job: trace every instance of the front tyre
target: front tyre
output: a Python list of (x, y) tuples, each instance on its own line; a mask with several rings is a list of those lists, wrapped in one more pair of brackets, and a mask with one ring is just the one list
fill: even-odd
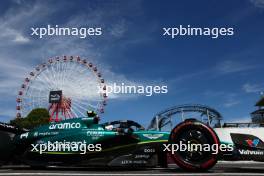
[[(172, 152), (171, 150), (170, 154), (175, 163), (180, 167), (185, 170), (190, 171), (205, 171), (211, 168), (216, 164), (217, 160), (217, 156), (220, 143), (218, 138), (214, 130), (207, 125), (203, 123), (196, 120), (186, 120), (175, 127), (171, 132), (169, 139), (169, 143), (173, 145), (178, 144), (178, 148), (182, 146), (181, 150), (180, 148), (176, 151)], [(186, 146), (185, 150), (183, 150), (184, 146)]]

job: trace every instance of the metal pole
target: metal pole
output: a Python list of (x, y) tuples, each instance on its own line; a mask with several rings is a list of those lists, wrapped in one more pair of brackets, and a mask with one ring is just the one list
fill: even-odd
[(159, 132), (160, 129), (159, 128), (159, 116), (156, 116), (156, 128)]
[(209, 126), (211, 126), (210, 117), (209, 116), (209, 112), (207, 108), (206, 112), (207, 110), (207, 114), (208, 122)]
[(182, 107), (181, 109), (181, 118), (183, 122), (184, 120), (184, 112)]
[(169, 116), (170, 120), (170, 125), (171, 129), (170, 127), (171, 131), (173, 127), (172, 125), (174, 125), (172, 123), (172, 119), (171, 115)]

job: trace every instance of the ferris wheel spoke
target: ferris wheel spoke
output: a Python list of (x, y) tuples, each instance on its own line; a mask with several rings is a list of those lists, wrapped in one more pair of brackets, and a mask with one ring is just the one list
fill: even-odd
[[(48, 68), (45, 68), (41, 73), (38, 78), (42, 81), (44, 82), (44, 85), (46, 83), (47, 85), (48, 83), (51, 88), (54, 87), (54, 83), (53, 82), (50, 78), (50, 76), (46, 73), (48, 72)], [(44, 80), (41, 79), (42, 76), (44, 79)]]
[(70, 70), (69, 74), (67, 74), (68, 77), (72, 75), (75, 75), (77, 71), (78, 73), (80, 68), (81, 69), (83, 66), (79, 63), (76, 62), (78, 61), (74, 61), (74, 63), (72, 67), (71, 68), (71, 72)]
[(61, 87), (61, 83), (60, 74), (61, 74), (60, 67), (61, 61), (56, 61), (56, 65), (52, 68), (54, 68), (53, 73), (54, 71), (54, 76), (56, 80), (56, 83), (59, 85), (56, 87)]
[(78, 116), (72, 107), (72, 112), (74, 115), (74, 117), (78, 117)]
[(81, 69), (83, 70), (79, 70), (77, 71), (81, 74), (84, 74), (86, 70), (86, 68)]
[(81, 109), (84, 109), (82, 110), (86, 111), (90, 109), (97, 110), (97, 108), (93, 106), (87, 105), (85, 105), (85, 106), (77, 103), (73, 104), (75, 105)]
[[(51, 66), (50, 68), (52, 69), (50, 69), (54, 80), (55, 80), (57, 90), (59, 88), (58, 84), (60, 80), (57, 79), (56, 74), (55, 68)], [(55, 62), (56, 62), (56, 61), (55, 60)], [(53, 64), (54, 64), (54, 63), (53, 62)]]
[(25, 100), (24, 105), (25, 103), (32, 104), (47, 104), (46, 101), (47, 103), (47, 99), (42, 98), (44, 99), (42, 99), (40, 98), (36, 100), (26, 101)]
[(38, 104), (36, 105), (46, 104), (46, 101), (44, 100), (40, 100), (42, 99), (38, 100), (37, 102), (35, 101), (25, 102), (22, 104), (25, 108), (25, 106), (30, 106), (28, 107)]
[[(74, 80), (72, 80), (68, 79), (72, 77), (72, 73), (71, 75), (67, 75), (67, 73), (66, 73), (63, 71), (62, 70), (61, 77), (61, 82), (62, 86), (66, 86), (64, 85), (70, 86), (68, 85), (72, 86), (71, 85), (70, 83), (74, 83)], [(70, 77), (66, 79), (66, 76)], [(67, 69), (66, 67), (65, 69)]]
[(83, 111), (87, 111), (86, 107), (83, 106), (77, 103), (73, 103), (73, 105), (74, 105), (80, 109), (85, 110)]
[(61, 78), (63, 86), (65, 83), (65, 77), (67, 74), (67, 73), (69, 62), (65, 62), (63, 65), (63, 67), (62, 71), (63, 69), (62, 73), (62, 77)]
[(74, 103), (72, 104), (79, 108), (85, 111), (89, 110), (84, 106), (78, 103)]
[(95, 89), (96, 93), (98, 92), (98, 87), (96, 87), (100, 85), (99, 84), (97, 85), (92, 84), (92, 82), (96, 82), (98, 81), (94, 79), (93, 81), (88, 75), (86, 78), (85, 76), (85, 80), (83, 77), (81, 77), (77, 80), (80, 80), (78, 81), (80, 86), (81, 89), (82, 87), (82, 90), (86, 90), (87, 88), (94, 89)]
[(39, 77), (34, 81), (37, 81), (43, 85), (45, 86), (42, 86), (46, 89), (51, 88), (51, 86), (52, 86), (50, 81), (49, 80), (46, 76), (45, 74), (40, 75), (43, 77)]
[(76, 98), (77, 98), (79, 97), (77, 96), (82, 97), (82, 96), (77, 95), (81, 93), (79, 92), (84, 92), (81, 90), (85, 90), (85, 86), (81, 85), (81, 81), (78, 79), (74, 80), (72, 79), (68, 79), (72, 81), (71, 82), (73, 85), (75, 83), (76, 84), (75, 87), (77, 90), (74, 92), (70, 92), (73, 94), (70, 94)]
[(98, 107), (89, 103), (85, 103), (87, 104), (81, 102), (77, 102), (79, 103), (75, 103), (79, 105), (79, 106), (86, 107), (91, 107), (95, 109)]
[(59, 65), (59, 71), (60, 69), (59, 74), (60, 72), (59, 77), (61, 86), (60, 84), (60, 86), (63, 87), (64, 87), (64, 76), (66, 73), (67, 68), (65, 67), (68, 62), (66, 60), (65, 62), (61, 61)]
[(45, 85), (45, 84), (43, 80), (38, 80), (40, 79), (36, 80), (35, 81), (33, 84), (34, 85), (29, 86), (33, 89), (44, 90), (42, 89), (47, 90), (49, 89), (49, 85)]
[(54, 80), (54, 75), (51, 69), (50, 68), (50, 67), (54, 68), (51, 66), (49, 66), (46, 70), (46, 72), (45, 72), (47, 76), (50, 83), (52, 83), (53, 87), (53, 89), (57, 89), (57, 84), (55, 78)]
[(65, 74), (64, 79), (64, 81), (71, 79), (72, 79), (73, 75), (76, 75), (76, 73), (78, 70), (79, 69), (78, 66), (74, 60), (72, 63), (72, 64), (73, 65), (68, 68), (69, 72)]
[(74, 74), (69, 75), (65, 73), (63, 75), (62, 81), (63, 85), (75, 86), (74, 85), (74, 83), (78, 80), (74, 79)]
[(83, 101), (78, 101), (79, 104), (84, 106), (88, 106), (96, 109), (98, 107), (96, 106), (91, 104), (87, 102), (88, 103), (81, 102)]
[[(74, 115), (75, 115), (75, 117), (78, 117), (79, 115), (77, 114), (78, 110), (76, 110), (76, 107), (75, 106), (71, 106), (71, 109)], [(77, 111), (77, 112), (76, 112)]]
[(61, 78), (63, 86), (65, 83), (65, 75), (67, 75), (66, 69), (67, 70), (69, 69), (67, 68), (68, 62), (64, 62), (66, 63), (61, 63), (61, 67), (62, 71), (61, 72)]
[[(37, 77), (39, 78), (35, 81), (37, 81), (41, 84), (40, 87), (43, 86), (43, 88), (47, 90), (51, 90), (52, 89), (51, 85), (52, 86), (50, 82), (47, 83), (47, 79), (45, 79), (47, 77), (41, 78), (43, 77)], [(46, 80), (46, 82), (44, 81)]]
[[(71, 73), (72, 69), (71, 71), (70, 67), (67, 66), (70, 62), (66, 62), (62, 64), (63, 66), (62, 79), (64, 83), (66, 77), (72, 75), (72, 71)], [(72, 65), (75, 63), (71, 62), (72, 64)]]
[(84, 118), (85, 116), (85, 115), (82, 110), (79, 109), (81, 108), (79, 108), (74, 105), (72, 105), (72, 107), (74, 114), (77, 114), (76, 118), (77, 116), (78, 118), (79, 114), (83, 116)]
[[(65, 85), (66, 80), (72, 79), (73, 75), (75, 75), (76, 71), (77, 70), (78, 70), (75, 65), (75, 63), (73, 63), (73, 67), (68, 69), (68, 73), (64, 73), (63, 76), (64, 74), (63, 78), (63, 82)], [(65, 70), (66, 72), (66, 69)]]
[[(40, 86), (33, 86), (29, 87), (32, 89), (29, 91), (33, 92), (35, 90), (41, 92), (39, 91), (43, 91), (43, 88), (41, 86), (43, 85), (38, 85)], [(45, 90), (50, 90), (46, 88), (48, 87), (44, 87)]]
[(41, 96), (43, 95), (31, 95), (33, 94), (29, 95), (27, 99), (24, 100), (27, 100), (31, 101), (29, 100), (42, 99), (40, 100), (44, 99), (42, 100), (48, 100), (48, 96), (43, 96), (45, 95)]
[(46, 69), (45, 72), (42, 73), (43, 76), (46, 81), (46, 83), (48, 83), (49, 84), (51, 89), (54, 89), (56, 84), (55, 85), (54, 80), (52, 80), (48, 74), (47, 75), (48, 69)]
[(63, 69), (63, 62), (59, 62), (57, 65), (57, 71), (56, 71), (58, 75), (59, 83), (59, 87), (63, 87), (63, 80), (62, 79), (63, 75), (62, 75), (64, 70)]
[[(84, 77), (87, 82), (91, 81), (93, 77), (91, 75), (95, 74), (93, 72), (89, 70), (91, 72), (87, 73), (87, 71), (85, 74), (84, 70), (85, 72), (85, 68), (83, 71), (78, 71), (79, 74), (83, 74), (88, 76), (82, 77), (84, 80)], [(95, 81), (95, 78), (94, 79)]]
[(57, 70), (57, 65), (58, 67), (59, 61), (58, 62), (57, 57), (55, 57), (54, 59), (53, 57), (53, 62), (51, 63), (49, 67), (49, 71), (51, 72), (52, 78), (54, 81), (55, 79), (56, 87), (58, 87), (59, 79), (57, 77), (59, 73)]
[(51, 86), (50, 80), (47, 84), (47, 80), (49, 80), (48, 76), (47, 78), (45, 71), (47, 70), (44, 70), (41, 75), (40, 75), (34, 80), (40, 83), (41, 84), (43, 84), (47, 86)]
[(48, 100), (49, 99), (45, 97), (41, 98), (43, 97), (39, 97), (35, 98), (33, 102), (38, 102), (42, 103), (43, 102), (47, 102)]

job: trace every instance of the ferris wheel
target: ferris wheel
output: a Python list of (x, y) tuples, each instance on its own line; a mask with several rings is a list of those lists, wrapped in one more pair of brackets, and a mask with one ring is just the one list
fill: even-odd
[(34, 108), (45, 108), (50, 112), (50, 121), (59, 121), (64, 119), (80, 117), (85, 117), (87, 111), (93, 111), (98, 114), (103, 113), (107, 98), (105, 80), (103, 79), (101, 74), (93, 64), (85, 59), (81, 59), (80, 57), (66, 56), (51, 58), (46, 62), (35, 67), (24, 80), (18, 93), (16, 101), (17, 103), (16, 109), (17, 111), (16, 118), (26, 117)]

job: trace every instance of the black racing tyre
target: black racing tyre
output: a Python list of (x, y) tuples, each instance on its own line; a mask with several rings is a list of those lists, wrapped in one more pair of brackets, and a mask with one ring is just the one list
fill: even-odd
[(11, 137), (10, 136), (11, 134), (7, 132), (1, 131), (0, 132), (0, 142), (1, 140), (0, 145), (0, 166), (5, 164), (9, 161), (13, 154), (13, 148), (14, 148)]
[[(178, 144), (178, 146), (186, 144), (187, 148), (189, 144), (189, 148), (184, 151), (169, 152), (172, 158), (177, 165), (181, 168), (187, 171), (205, 171), (213, 167), (217, 163), (218, 151), (220, 143), (218, 138), (214, 130), (207, 125), (203, 123), (196, 120), (186, 120), (175, 127), (171, 132), (169, 139), (169, 143), (173, 145), (174, 144)], [(198, 144), (196, 146), (202, 148), (202, 150), (199, 148), (191, 148), (190, 146), (194, 144)], [(208, 150), (208, 146), (213, 147)], [(203, 148), (203, 147), (207, 146), (207, 148)], [(217, 152), (216, 150), (217, 147)]]

